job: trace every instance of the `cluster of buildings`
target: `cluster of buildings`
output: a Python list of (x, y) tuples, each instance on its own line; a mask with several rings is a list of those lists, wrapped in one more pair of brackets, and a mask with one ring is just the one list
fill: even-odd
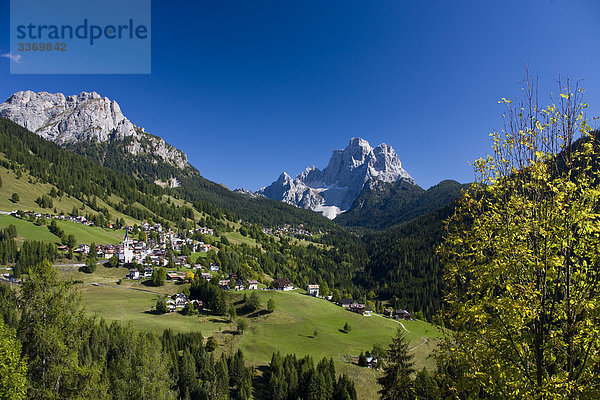
[[(166, 232), (160, 223), (152, 225), (144, 221), (140, 228), (148, 234), (152, 232), (158, 233), (159, 240), (140, 241), (129, 237), (129, 233), (134, 228), (126, 226), (126, 237), (121, 245), (96, 245), (97, 257), (109, 259), (113, 256), (117, 256), (119, 262), (123, 264), (148, 262), (157, 265), (167, 265), (166, 253), (168, 248), (174, 251), (181, 251), (184, 245), (187, 245), (191, 252), (207, 252), (211, 250), (212, 246), (203, 242), (194, 240), (190, 238), (182, 238), (172, 230)], [(63, 220), (90, 226), (94, 223), (82, 216), (72, 216), (61, 214), (57, 215), (46, 213), (36, 213), (29, 211), (13, 211), (9, 214), (16, 218), (29, 217)], [(214, 229), (203, 227), (199, 227), (188, 232), (191, 236), (195, 233), (214, 235)], [(73, 252), (85, 254), (89, 253), (89, 245), (81, 244)], [(181, 266), (186, 265), (187, 257), (178, 257), (175, 261), (176, 265)], [(66, 246), (61, 246), (58, 250), (67, 250)], [(108, 228), (113, 228), (113, 224), (109, 224)]]
[(189, 303), (195, 304), (199, 308), (203, 307), (202, 301), (198, 300), (188, 300), (184, 293), (178, 293), (171, 296), (166, 300), (167, 308), (169, 312), (174, 312), (182, 309)]
[[(309, 231), (305, 229), (302, 224), (297, 226), (293, 226), (289, 224), (284, 225), (284, 226), (273, 229), (267, 228), (263, 228), (263, 232), (270, 235), (276, 235), (282, 237), (287, 236), (291, 237), (295, 237), (312, 236), (313, 234)], [(321, 231), (317, 232), (321, 234)]]
[(385, 315), (389, 317), (393, 318), (397, 320), (413, 320), (412, 316), (410, 314), (407, 310), (399, 309), (386, 308), (385, 311)]
[(224, 290), (257, 290), (259, 282), (255, 280), (251, 280), (243, 281), (237, 278), (237, 274), (230, 274), (228, 279), (219, 280), (219, 286)]
[(357, 302), (351, 298), (345, 298), (340, 300), (339, 305), (343, 308), (361, 315), (369, 316), (371, 313), (370, 311), (366, 310), (366, 305), (362, 303)]
[[(344, 298), (339, 301), (338, 305), (352, 312), (362, 315), (367, 316), (371, 316), (371, 311), (367, 309), (366, 304), (360, 303), (351, 298)], [(393, 318), (397, 320), (414, 320), (410, 314), (407, 310), (400, 309), (386, 308), (385, 311), (385, 315), (389, 317)], [(319, 297), (319, 285), (308, 285), (307, 288), (306, 294), (310, 296)], [(331, 300), (333, 296), (328, 296), (327, 299)]]
[[(169, 249), (175, 251), (181, 251), (184, 245), (188, 247), (191, 252), (209, 252), (213, 247), (209, 244), (189, 238), (180, 238), (174, 231), (163, 232), (161, 227), (156, 231), (159, 232), (158, 240), (149, 239), (144, 241), (133, 239), (129, 236), (129, 231), (127, 231), (123, 243), (113, 247), (105, 246), (104, 253), (106, 258), (110, 258), (113, 254), (117, 256), (119, 263), (123, 264), (136, 263), (144, 263), (161, 266), (165, 266), (168, 264), (167, 253)], [(189, 266), (187, 263), (187, 257), (183, 256), (179, 256), (174, 258), (175, 266)], [(149, 228), (157, 228), (155, 226)]]
[[(33, 217), (37, 218), (54, 219), (69, 221), (89, 226), (93, 225), (93, 222), (89, 220), (82, 216), (72, 216), (61, 214), (57, 215), (46, 213), (35, 213), (30, 211), (26, 211), (22, 212), (17, 210), (10, 212), (10, 215), (16, 218), (21, 218), (21, 216), (28, 218)], [(112, 225), (109, 225), (109, 228), (112, 228)]]

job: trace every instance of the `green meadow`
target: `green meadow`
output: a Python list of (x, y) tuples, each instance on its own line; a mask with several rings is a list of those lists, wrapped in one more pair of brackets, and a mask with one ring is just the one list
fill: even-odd
[[(61, 273), (66, 278), (72, 278), (83, 282), (80, 286), (88, 312), (108, 320), (132, 324), (140, 330), (160, 334), (168, 328), (178, 332), (200, 331), (206, 337), (214, 335), (221, 345), (218, 352), (232, 353), (239, 347), (243, 350), (247, 361), (257, 366), (267, 365), (273, 352), (294, 353), (299, 356), (310, 355), (316, 360), (326, 357), (334, 359), (338, 373), (346, 373), (356, 382), (360, 399), (370, 399), (372, 394), (376, 397), (377, 385), (375, 379), (379, 372), (344, 362), (343, 355), (358, 356), (360, 352), (370, 350), (376, 342), (387, 348), (397, 329), (403, 326), (418, 368), (432, 369), (436, 366), (431, 354), (442, 334), (437, 327), (421, 321), (402, 321), (402, 325), (396, 321), (376, 315), (368, 317), (350, 312), (328, 301), (307, 296), (300, 291), (285, 292), (261, 290), (257, 291), (262, 304), (260, 312), (243, 315), (242, 301), (244, 292), (249, 295), (251, 291), (227, 293), (229, 301), (238, 307), (238, 317), (248, 320), (248, 327), (242, 335), (234, 335), (235, 323), (228, 318), (208, 315), (184, 316), (178, 313), (155, 315), (150, 312), (156, 301), (158, 294), (173, 294), (181, 291), (185, 286), (169, 282), (160, 289), (145, 285), (141, 282), (123, 279), (128, 271), (122, 267), (113, 269), (99, 266), (94, 274), (85, 274), (72, 268)], [(269, 297), (274, 299), (277, 309), (272, 313), (266, 313), (265, 308)], [(352, 330), (348, 334), (340, 331), (347, 321)], [(118, 279), (122, 279), (121, 285), (117, 285)]]
[[(89, 244), (93, 242), (97, 244), (117, 244), (122, 242), (125, 232), (124, 230), (114, 230), (80, 224), (69, 221), (57, 220), (58, 225), (67, 235), (72, 234), (76, 237), (78, 244), (84, 243)], [(42, 225), (38, 226), (28, 220), (16, 218), (9, 215), (0, 215), (0, 227), (6, 227), (12, 223), (17, 228), (18, 238), (25, 240), (31, 240), (46, 241), (55, 243), (59, 242), (59, 238), (50, 232), (47, 225)]]

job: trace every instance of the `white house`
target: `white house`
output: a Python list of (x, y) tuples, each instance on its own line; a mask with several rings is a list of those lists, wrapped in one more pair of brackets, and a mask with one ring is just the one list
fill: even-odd
[(320, 286), (318, 285), (308, 285), (307, 288), (307, 294), (311, 296), (318, 297), (319, 295), (319, 290)]
[(140, 275), (138, 270), (134, 268), (131, 268), (129, 271), (128, 277), (131, 279), (132, 279), (136, 280), (140, 278)]

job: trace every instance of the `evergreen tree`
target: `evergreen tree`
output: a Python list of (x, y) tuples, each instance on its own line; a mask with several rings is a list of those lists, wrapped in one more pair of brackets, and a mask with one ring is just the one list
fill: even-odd
[[(214, 398), (219, 399), (227, 399), (229, 392), (229, 372), (227, 363), (224, 357), (221, 358), (215, 367), (215, 371), (216, 381), (214, 394), (215, 394)], [(212, 336), (208, 340), (213, 339), (216, 344), (216, 341)]]
[(164, 314), (168, 312), (168, 309), (165, 296), (158, 296), (155, 308), (157, 314)]
[(163, 266), (159, 268), (154, 270), (151, 279), (153, 286), (164, 286), (166, 282), (167, 279), (166, 270)]
[(237, 312), (235, 306), (232, 304), (230, 304), (228, 308), (228, 314), (231, 320), (233, 321), (237, 316)]
[(267, 310), (270, 314), (271, 313), (275, 310), (275, 302), (273, 298), (271, 296), (267, 302)]
[(219, 345), (218, 341), (216, 339), (214, 336), (210, 336), (207, 341), (206, 347), (206, 351), (211, 352), (215, 350)]
[(11, 328), (16, 328), (18, 323), (17, 316), (17, 301), (16, 292), (8, 285), (0, 284), (0, 322), (2, 322), (6, 325)]
[(247, 307), (249, 311), (253, 311), (257, 310), (260, 306), (260, 300), (257, 293), (254, 290), (248, 298), (248, 300), (246, 303), (246, 307)]
[(358, 366), (365, 367), (367, 366), (367, 361), (365, 356), (362, 350), (358, 358)]
[(108, 267), (113, 268), (117, 267), (118, 265), (118, 260), (117, 256), (113, 255), (108, 261), (106, 264)]
[(333, 400), (357, 400), (357, 396), (354, 384), (352, 380), (345, 374), (344, 374), (339, 377), (337, 382), (335, 386)]
[(77, 241), (74, 235), (73, 234), (69, 234), (66, 239), (66, 242), (63, 243), (71, 249), (74, 249), (77, 244)]
[(88, 254), (88, 258), (97, 258), (98, 256), (96, 245), (95, 241), (90, 244), (90, 249)]
[(97, 267), (97, 259), (93, 257), (88, 257), (85, 263), (85, 266), (83, 267), (82, 268), (83, 271), (87, 273), (94, 273)]
[(415, 379), (415, 394), (417, 400), (439, 400), (440, 398), (438, 390), (438, 385), (434, 378), (430, 376), (427, 370), (424, 368), (418, 372)]
[(347, 323), (349, 322), (345, 322), (345, 324), (342, 330), (344, 331), (342, 332), (349, 333), (351, 330), (351, 326)]
[(245, 319), (241, 318), (237, 320), (237, 325), (236, 323), (237, 328), (236, 329), (238, 334), (243, 334), (245, 330), (247, 327), (247, 322)]
[(7, 237), (9, 240), (17, 237), (17, 230), (15, 225), (11, 224), (10, 224), (6, 230)]
[(408, 343), (405, 338), (402, 329), (398, 328), (397, 332), (390, 345), (387, 354), (387, 361), (384, 367), (384, 375), (377, 379), (382, 388), (379, 392), (382, 400), (414, 399), (415, 396), (414, 383), (411, 377), (414, 371), (413, 366), (413, 356), (408, 353)]
[(192, 393), (196, 394), (197, 388), (197, 383), (196, 362), (189, 348), (186, 348), (179, 362), (179, 375), (178, 386), (180, 394), (187, 394), (191, 397)]

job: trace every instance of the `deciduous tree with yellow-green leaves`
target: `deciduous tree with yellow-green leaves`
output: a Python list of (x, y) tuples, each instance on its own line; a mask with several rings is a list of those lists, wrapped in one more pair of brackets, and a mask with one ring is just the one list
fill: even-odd
[(528, 76), (523, 87), (524, 99), (518, 102), (502, 99), (506, 105), (505, 126), (501, 132), (492, 134), (493, 150), (490, 155), (475, 162), (476, 182), (460, 201), (453, 216), (447, 222), (447, 233), (439, 251), (445, 265), (447, 314), (446, 321), (455, 332), (445, 343), (441, 358), (452, 359), (464, 371), (459, 384), (470, 389), (475, 396), (536, 399), (565, 398), (598, 398), (600, 394), (600, 178), (600, 137), (590, 129), (584, 115), (586, 104), (582, 101), (583, 91), (575, 84), (559, 82), (560, 92), (551, 98), (550, 105), (542, 106), (538, 103), (537, 82)]
[(20, 353), (21, 349), (20, 343), (17, 339), (14, 331), (3, 323), (0, 317), (0, 399), (13, 400), (25, 399), (27, 392), (27, 365)]

